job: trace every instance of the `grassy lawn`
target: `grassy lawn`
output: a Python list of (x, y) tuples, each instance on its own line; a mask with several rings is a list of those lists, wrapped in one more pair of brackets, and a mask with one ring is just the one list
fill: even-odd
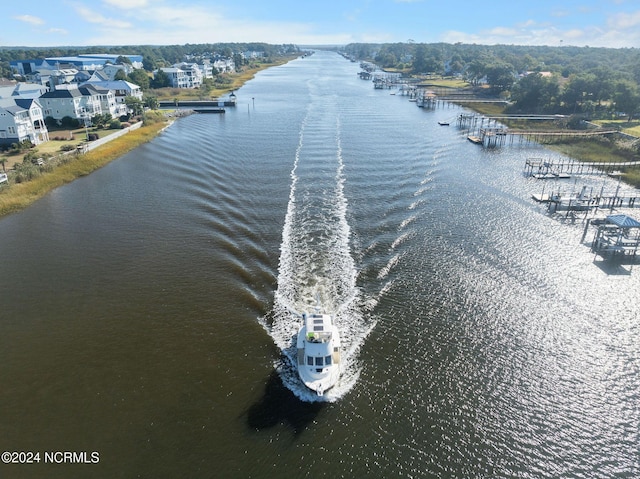
[(466, 88), (470, 87), (470, 84), (463, 80), (454, 78), (443, 78), (427, 77), (421, 80), (421, 82), (426, 85), (437, 87), (454, 88)]
[(592, 122), (606, 128), (618, 129), (624, 133), (635, 136), (640, 137), (640, 121), (638, 120), (630, 122), (626, 120), (596, 120)]
[[(22, 163), (24, 157), (29, 151), (41, 155), (56, 155), (62, 152), (61, 148), (66, 145), (70, 145), (74, 148), (85, 141), (87, 132), (83, 127), (73, 130), (66, 129), (64, 130), (55, 130), (49, 131), (49, 135), (50, 141), (41, 144), (27, 151), (16, 153), (4, 152), (0, 153), (0, 160), (5, 159), (5, 169), (10, 171), (16, 163)], [(102, 138), (107, 136), (119, 130), (120, 129), (101, 129), (89, 128), (88, 133), (97, 133)]]

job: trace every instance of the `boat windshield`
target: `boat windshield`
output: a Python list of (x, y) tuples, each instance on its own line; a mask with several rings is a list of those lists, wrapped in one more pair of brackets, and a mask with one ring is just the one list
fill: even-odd
[(323, 357), (321, 356), (319, 357), (307, 356), (307, 360), (306, 362), (308, 366), (314, 366), (319, 367), (324, 366), (328, 366), (332, 364), (332, 355), (328, 355)]

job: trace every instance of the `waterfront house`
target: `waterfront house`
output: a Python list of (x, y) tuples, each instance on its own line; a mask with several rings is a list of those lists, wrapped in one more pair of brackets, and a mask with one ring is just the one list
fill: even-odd
[(181, 62), (183, 63), (174, 64), (173, 67), (182, 70), (186, 79), (186, 88), (198, 88), (202, 85), (202, 81), (204, 76), (202, 70), (198, 64), (194, 63)]
[(128, 112), (128, 107), (124, 101), (119, 101), (115, 94), (115, 90), (102, 86), (98, 83), (94, 83), (88, 82), (79, 87), (79, 91), (86, 96), (92, 96), (94, 100), (100, 104), (100, 109), (103, 114), (109, 113), (114, 118), (118, 118), (127, 114)]
[(187, 74), (182, 69), (173, 67), (169, 67), (165, 68), (160, 68), (156, 71), (163, 71), (168, 77), (172, 88), (188, 88), (188, 81)]
[(92, 93), (84, 95), (76, 85), (70, 85), (66, 88), (58, 88), (52, 91), (43, 94), (40, 98), (45, 117), (51, 117), (57, 120), (61, 120), (65, 117), (69, 117), (81, 120), (86, 120), (96, 114), (102, 113), (101, 106), (101, 102), (99, 96)]
[(126, 98), (130, 96), (142, 101), (143, 97), (142, 89), (136, 84), (123, 80), (101, 81), (95, 81), (92, 79), (87, 82), (82, 84), (81, 86), (93, 85), (98, 88), (112, 90), (117, 104), (124, 105), (126, 102)]
[(20, 98), (11, 97), (7, 98), (0, 98), (0, 145), (9, 145), (27, 140), (36, 145), (40, 144), (49, 140), (48, 131), (44, 122), (43, 111), (39, 100), (31, 98)]

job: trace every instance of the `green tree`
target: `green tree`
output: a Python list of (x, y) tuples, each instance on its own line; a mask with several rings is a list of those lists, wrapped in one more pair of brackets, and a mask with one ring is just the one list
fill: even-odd
[(125, 64), (132, 65), (132, 63), (128, 56), (119, 55), (116, 60), (116, 64)]
[(159, 108), (159, 102), (157, 97), (155, 96), (144, 96), (143, 101), (144, 107), (148, 108), (152, 110), (155, 110)]
[(150, 80), (149, 76), (145, 70), (137, 69), (133, 71), (128, 75), (128, 80), (133, 83), (139, 86), (143, 90), (148, 90), (150, 86)]
[(112, 115), (109, 113), (100, 113), (102, 114), (97, 114), (92, 117), (91, 120), (92, 124), (97, 128), (104, 128), (112, 119)]
[(150, 82), (150, 88), (161, 88), (168, 87), (172, 84), (169, 77), (163, 70), (157, 70), (154, 75), (154, 78)]
[(144, 106), (143, 102), (139, 99), (135, 97), (131, 96), (127, 96), (125, 99), (125, 103), (131, 112), (135, 115), (141, 115), (144, 111)]
[(487, 81), (491, 88), (495, 92), (502, 92), (510, 89), (515, 82), (514, 69), (512, 65), (504, 62), (489, 64), (485, 68)]
[(514, 109), (519, 112), (536, 113), (552, 112), (557, 106), (556, 104), (559, 93), (559, 85), (555, 77), (545, 77), (538, 73), (533, 73), (524, 77), (514, 84), (511, 94), (511, 98), (514, 103)]
[(571, 75), (568, 82), (562, 91), (561, 100), (568, 111), (574, 113), (582, 111), (584, 103), (595, 98), (596, 92), (596, 76), (591, 73), (579, 73), (581, 74)]
[(628, 117), (628, 121), (631, 122), (634, 116), (637, 112), (640, 106), (640, 95), (637, 84), (629, 80), (618, 80), (613, 87), (613, 99), (616, 111), (626, 113)]
[(151, 72), (157, 69), (157, 65), (155, 60), (151, 57), (147, 55), (143, 55), (143, 69), (148, 72)]
[(468, 64), (465, 73), (465, 77), (468, 82), (472, 85), (477, 86), (486, 73), (486, 66), (485, 62), (481, 61), (480, 59), (476, 59)]
[(128, 80), (127, 74), (123, 71), (125, 70), (119, 69), (114, 76), (114, 80)]
[(422, 73), (430, 71), (428, 68), (427, 49), (425, 44), (418, 44), (416, 47), (413, 63), (412, 69), (413, 73)]
[(242, 67), (245, 63), (245, 59), (243, 57), (240, 53), (236, 53), (234, 54), (233, 55), (233, 60), (236, 70), (237, 71), (241, 71)]

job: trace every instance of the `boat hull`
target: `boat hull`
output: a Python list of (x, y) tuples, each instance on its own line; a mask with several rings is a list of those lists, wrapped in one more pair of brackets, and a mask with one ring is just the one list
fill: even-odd
[(340, 354), (340, 339), (338, 331), (334, 324), (330, 315), (313, 313), (315, 314), (303, 315), (303, 323), (298, 332), (297, 341), (297, 363), (299, 376), (305, 386), (320, 396), (336, 385), (339, 380), (341, 359)]

